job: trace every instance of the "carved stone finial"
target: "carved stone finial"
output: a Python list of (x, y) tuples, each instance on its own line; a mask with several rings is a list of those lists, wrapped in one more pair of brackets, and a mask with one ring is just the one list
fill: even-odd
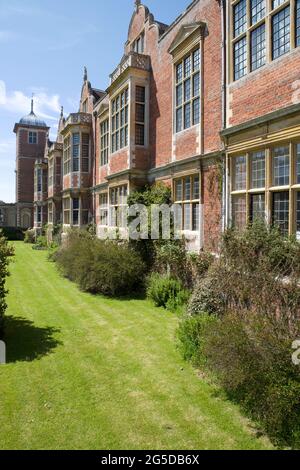
[(34, 114), (34, 95), (32, 92), (31, 105), (31, 114)]
[(135, 6), (137, 12), (139, 8), (139, 7), (141, 4), (141, 0), (135, 0)]
[(64, 112), (64, 108), (65, 107), (61, 106), (61, 118), (63, 118)]
[(88, 75), (87, 68), (85, 65), (84, 70), (84, 81), (87, 81), (88, 79)]

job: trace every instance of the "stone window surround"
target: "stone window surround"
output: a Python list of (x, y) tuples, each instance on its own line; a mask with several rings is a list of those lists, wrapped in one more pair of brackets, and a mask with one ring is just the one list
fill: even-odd
[[(266, 37), (266, 65), (285, 56), (285, 54), (277, 58), (273, 59), (272, 54), (272, 17), (287, 7), (290, 7), (290, 52), (296, 48), (296, 6), (297, 0), (285, 0), (280, 4), (273, 8), (273, 0), (266, 0), (266, 12), (264, 18), (252, 25), (251, 24), (251, 0), (246, 0), (247, 16), (247, 27), (245, 31), (236, 37), (234, 37), (234, 7), (242, 0), (229, 0), (229, 17), (228, 40), (229, 68), (229, 82), (231, 83), (240, 80), (243, 76), (235, 80), (234, 75), (234, 45), (246, 37), (247, 44), (247, 71), (244, 77), (253, 72), (251, 69), (251, 33), (263, 24), (266, 25), (265, 31)], [(263, 69), (264, 66), (260, 67)]]
[[(230, 201), (231, 201), (229, 210), (230, 214), (229, 218), (231, 225), (233, 220), (232, 206), (233, 198), (244, 198), (246, 209), (245, 219), (246, 223), (251, 220), (251, 196), (261, 194), (265, 194), (266, 222), (271, 225), (273, 221), (273, 194), (289, 192), (289, 227), (288, 232), (290, 236), (296, 233), (297, 218), (297, 196), (300, 191), (300, 184), (297, 182), (300, 181), (297, 177), (297, 165), (299, 170), (300, 148), (296, 149), (300, 142), (300, 138), (296, 137), (272, 144), (258, 146), (248, 151), (235, 152), (228, 155), (229, 165), (228, 164), (230, 178), (229, 183)], [(289, 184), (284, 186), (274, 186), (273, 158), (273, 151), (281, 147), (288, 147), (290, 156), (289, 175)], [(266, 179), (264, 188), (252, 188), (251, 179), (251, 154), (265, 150), (265, 175)], [(236, 191), (234, 189), (234, 158), (245, 155), (246, 159), (246, 185), (245, 189)]]
[[(187, 174), (179, 175), (174, 178), (172, 182), (172, 191), (174, 204), (181, 205), (182, 217), (181, 215), (182, 227), (182, 232), (193, 232), (197, 233), (200, 232), (201, 225), (200, 216), (201, 194), (201, 176), (200, 172), (192, 172)], [(184, 208), (186, 204), (190, 204), (190, 231), (184, 227), (185, 220), (184, 213)], [(198, 216), (199, 220), (198, 229), (194, 230), (193, 227), (193, 206), (197, 204), (199, 205), (199, 211)], [(191, 185), (190, 189), (191, 193), (190, 197), (187, 200), (185, 197), (185, 181), (187, 178), (191, 178)], [(182, 198), (177, 198), (176, 193), (176, 185), (178, 181), (182, 181)], [(195, 178), (198, 178), (198, 185), (199, 197), (194, 199), (194, 182)]]
[[(64, 136), (63, 151), (63, 176), (66, 176), (72, 173), (89, 174), (91, 167), (91, 146), (90, 131), (86, 129), (74, 128)], [(89, 154), (88, 158), (89, 162), (89, 166), (88, 171), (82, 171), (82, 154), (83, 156), (82, 148), (84, 144), (82, 137), (88, 134), (89, 136)], [(74, 146), (73, 135), (80, 134), (79, 145), (78, 143), (79, 149), (79, 153), (78, 157), (79, 163), (79, 170), (74, 172), (73, 169), (73, 150)]]
[(38, 143), (38, 132), (36, 131), (28, 131), (28, 143), (31, 145), (38, 145), (39, 141)]
[[(149, 132), (150, 108), (149, 110), (150, 103), (150, 99), (149, 78), (143, 77), (138, 73), (137, 75), (131, 74), (111, 94), (109, 100), (109, 130), (110, 134), (109, 151), (109, 159), (114, 156), (123, 151), (131, 151), (133, 146), (137, 148), (148, 148), (149, 144)], [(112, 129), (111, 125), (112, 111), (112, 101), (120, 95), (128, 87), (128, 145), (118, 151), (112, 152)], [(135, 144), (135, 112), (136, 86), (145, 87), (145, 142), (143, 146)]]

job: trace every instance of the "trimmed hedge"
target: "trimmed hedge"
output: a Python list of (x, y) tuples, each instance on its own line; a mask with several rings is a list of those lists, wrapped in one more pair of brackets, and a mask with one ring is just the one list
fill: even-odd
[(23, 241), (24, 239), (24, 230), (20, 228), (10, 227), (3, 227), (5, 228), (1, 228), (3, 235), (7, 240), (12, 241)]

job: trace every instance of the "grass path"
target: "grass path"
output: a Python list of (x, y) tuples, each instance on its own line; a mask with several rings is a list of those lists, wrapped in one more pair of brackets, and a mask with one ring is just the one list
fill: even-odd
[(178, 321), (174, 315), (153, 307), (149, 302), (140, 300), (112, 300), (79, 292), (76, 286), (59, 276), (54, 265), (47, 261), (46, 253), (33, 251), (30, 246), (17, 242), (15, 260), (11, 267), (11, 276), (8, 281), (7, 342), (8, 364), (0, 367), (0, 449), (235, 449), (263, 449), (271, 447), (266, 438), (257, 438), (249, 424), (241, 415), (238, 408), (225, 400), (209, 385), (199, 379), (192, 368), (183, 362), (175, 346), (174, 337)]

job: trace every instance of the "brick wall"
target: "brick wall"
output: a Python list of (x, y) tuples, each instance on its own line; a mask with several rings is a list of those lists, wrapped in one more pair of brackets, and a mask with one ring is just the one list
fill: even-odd
[(228, 93), (228, 126), (234, 126), (240, 124), (272, 112), (300, 102), (300, 48), (278, 59), (234, 83), (229, 86)]

